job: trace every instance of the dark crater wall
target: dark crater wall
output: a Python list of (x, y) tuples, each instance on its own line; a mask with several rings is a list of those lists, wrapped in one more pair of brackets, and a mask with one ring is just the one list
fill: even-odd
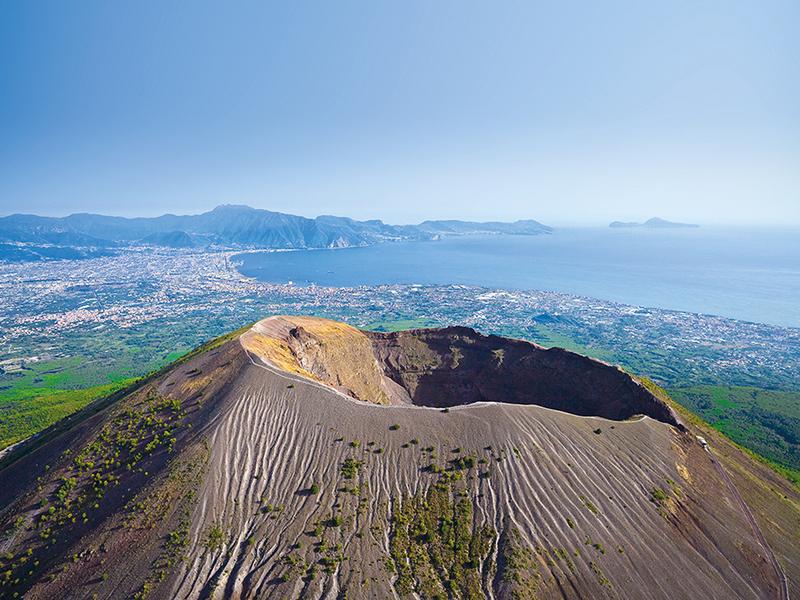
[(528, 342), (495, 336), (484, 336), (466, 327), (451, 327), (442, 329), (420, 330), (391, 333), (371, 333), (375, 353), (387, 376), (405, 389), (414, 404), (435, 407), (448, 407), (483, 401), (538, 405), (584, 416), (598, 416), (616, 420), (625, 420), (635, 415), (644, 414), (660, 421), (682, 427), (674, 412), (663, 402), (621, 370), (605, 363), (558, 348), (547, 349)]

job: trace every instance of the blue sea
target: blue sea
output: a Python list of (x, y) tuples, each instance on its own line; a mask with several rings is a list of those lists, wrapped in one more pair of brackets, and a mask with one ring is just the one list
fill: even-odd
[(702, 228), (692, 229), (650, 230), (646, 229), (574, 228), (556, 229), (552, 235), (530, 236), (463, 236), (428, 242), (387, 243), (365, 248), (254, 253), (237, 256), (242, 273), (266, 282), (345, 287), (382, 284), (467, 284), (494, 288), (556, 291), (634, 305), (703, 313), (784, 326), (800, 327), (800, 228)]

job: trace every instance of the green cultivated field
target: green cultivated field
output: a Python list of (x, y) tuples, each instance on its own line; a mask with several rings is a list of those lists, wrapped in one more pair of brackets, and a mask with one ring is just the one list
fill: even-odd
[(106, 396), (134, 381), (136, 377), (126, 377), (93, 372), (90, 362), (75, 356), (67, 359), (44, 361), (32, 364), (22, 372), (5, 376), (0, 384), (0, 449), (17, 442), (45, 428), (60, 419), (80, 409), (94, 399)]
[(43, 390), (34, 388), (25, 389), (19, 388), (7, 396), (4, 392), (2, 404), (0, 404), (0, 449), (20, 441), (45, 428), (64, 417), (82, 408), (95, 399), (107, 396), (119, 389), (135, 381), (135, 378), (78, 390), (68, 389), (64, 390), (60, 389)]
[(83, 353), (64, 358), (30, 363), (20, 372), (3, 375), (0, 379), (0, 450), (45, 428), (62, 418), (82, 408), (95, 399), (107, 396), (153, 370), (176, 359), (185, 354), (184, 350), (168, 352), (154, 350), (149, 344), (139, 348), (128, 346), (120, 340), (112, 338), (103, 343), (97, 338), (83, 339)]
[(671, 388), (669, 392), (675, 400), (699, 415), (713, 426), (738, 443), (771, 460), (800, 472), (800, 391), (777, 391), (748, 387), (718, 386), (695, 386), (682, 388)]

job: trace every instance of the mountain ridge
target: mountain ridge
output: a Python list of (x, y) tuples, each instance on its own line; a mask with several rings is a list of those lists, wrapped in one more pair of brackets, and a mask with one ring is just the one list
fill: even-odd
[(109, 247), (142, 244), (186, 247), (215, 245), (243, 248), (325, 248), (363, 246), (389, 241), (431, 240), (443, 236), (488, 233), (512, 235), (536, 235), (550, 233), (552, 229), (534, 220), (522, 220), (511, 223), (455, 221), (429, 221), (416, 225), (390, 225), (378, 220), (358, 221), (350, 218), (327, 215), (310, 218), (240, 205), (220, 205), (210, 211), (194, 215), (165, 214), (157, 217), (122, 217), (83, 213), (77, 213), (62, 217), (46, 217), (24, 214), (15, 214), (0, 218), (0, 242), (24, 244), (50, 244), (95, 247)]

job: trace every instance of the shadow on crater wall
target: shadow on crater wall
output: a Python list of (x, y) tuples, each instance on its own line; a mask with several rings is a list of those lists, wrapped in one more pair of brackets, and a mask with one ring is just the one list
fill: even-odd
[(376, 356), (387, 376), (404, 388), (413, 404), (434, 407), (448, 407), (484, 401), (537, 405), (585, 416), (598, 416), (616, 420), (624, 420), (641, 414), (681, 427), (676, 416), (668, 406), (620, 369), (602, 362), (558, 348), (546, 349), (528, 342), (495, 336), (484, 336), (466, 327), (450, 327), (442, 329), (419, 330), (391, 333), (370, 333)]

